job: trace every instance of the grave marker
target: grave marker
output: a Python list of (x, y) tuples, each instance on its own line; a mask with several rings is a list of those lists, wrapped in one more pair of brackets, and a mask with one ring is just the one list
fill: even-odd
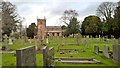
[(105, 57), (110, 58), (109, 53), (109, 46), (104, 46), (104, 48), (103, 53)]
[(94, 53), (98, 54), (99, 52), (99, 47), (95, 45), (94, 48)]
[(49, 49), (46, 45), (43, 49), (43, 64), (44, 68), (49, 68), (51, 65), (52, 67), (52, 65), (54, 61), (54, 48), (53, 47)]
[(15, 64), (17, 64), (17, 68), (36, 68), (36, 55), (35, 46), (31, 46), (17, 50), (16, 51), (16, 59), (17, 63)]
[(10, 45), (14, 43), (13, 42), (11, 38), (9, 38), (9, 43)]
[(113, 61), (116, 63), (120, 64), (120, 44), (118, 45), (113, 45)]

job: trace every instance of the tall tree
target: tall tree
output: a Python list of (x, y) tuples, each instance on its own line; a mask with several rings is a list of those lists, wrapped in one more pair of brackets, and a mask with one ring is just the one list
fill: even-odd
[(103, 20), (110, 20), (108, 19), (112, 18), (115, 8), (115, 4), (112, 2), (105, 2), (101, 3), (97, 9), (97, 15), (102, 17), (103, 18), (105, 19)]
[(115, 38), (119, 38), (120, 36), (120, 2), (119, 0), (118, 5), (116, 8), (114, 18), (114, 23), (111, 25), (113, 25), (113, 29), (112, 27)]
[[(104, 24), (103, 24), (103, 26), (105, 30), (103, 30), (104, 34), (108, 35), (108, 38), (111, 38), (111, 36), (113, 32), (113, 30), (112, 30), (112, 23), (113, 23), (113, 14), (114, 14), (115, 7), (116, 6), (115, 3), (112, 2), (104, 2), (102, 4), (99, 5), (99, 7), (97, 8), (97, 15), (99, 15), (105, 21), (103, 21)], [(107, 30), (105, 31), (105, 30)], [(104, 26), (105, 26), (105, 27)]]
[(80, 26), (78, 20), (77, 22), (77, 18), (73, 17), (70, 21), (70, 24), (69, 22), (67, 29), (66, 27), (65, 35), (68, 36), (71, 34), (73, 34), (73, 38), (74, 36), (74, 34), (79, 33), (80, 33)]
[(26, 33), (27, 31), (27, 36), (31, 38), (34, 38), (34, 35), (36, 35), (36, 30), (37, 30), (36, 28), (36, 24), (34, 23), (30, 23), (32, 24), (28, 26), (30, 27), (28, 27)]
[(68, 27), (70, 20), (71, 19), (74, 17), (76, 18), (78, 15), (78, 14), (76, 10), (65, 10), (62, 17), (59, 19), (66, 24)]
[(20, 17), (17, 13), (16, 8), (16, 6), (9, 2), (2, 2), (1, 7), (2, 5), (1, 9), (2, 7), (2, 33), (4, 34), (11, 35), (9, 34), (13, 31), (16, 31), (17, 29), (17, 27), (20, 21)]
[(101, 33), (101, 29), (102, 25), (100, 18), (97, 16), (90, 16), (86, 17), (82, 23), (82, 29), (81, 27), (82, 33), (83, 35), (88, 34), (100, 34)]

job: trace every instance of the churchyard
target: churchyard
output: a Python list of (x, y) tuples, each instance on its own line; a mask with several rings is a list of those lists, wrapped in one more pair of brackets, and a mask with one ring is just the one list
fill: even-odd
[[(26, 42), (23, 41), (23, 39), (16, 39), (15, 43), (13, 44), (8, 44), (8, 46), (9, 50), (5, 50), (1, 51), (0, 55), (1, 57), (2, 63), (0, 63), (3, 68), (8, 67), (17, 68), (15, 67), (19, 68), (20, 65), (21, 66), (31, 66), (27, 68), (33, 68), (38, 67), (36, 68), (47, 66), (53, 66), (57, 68), (58, 67), (65, 67), (82, 66), (91, 66), (89, 67), (96, 66), (103, 66), (107, 67), (108, 66), (112, 67), (117, 68), (118, 64), (113, 61), (113, 45), (117, 45), (118, 44), (118, 40), (116, 39), (110, 39), (92, 38), (78, 38), (80, 39), (74, 38), (69, 38), (53, 37), (49, 37), (47, 43), (45, 38), (42, 43), (40, 40), (38, 42), (36, 39), (32, 39)], [(0, 46), (2, 50), (2, 43), (0, 43)], [(115, 56), (117, 54), (116, 52)], [(78, 44), (79, 42), (79, 46)], [(34, 66), (36, 67), (33, 67)], [(23, 67), (20, 67), (21, 68)]]

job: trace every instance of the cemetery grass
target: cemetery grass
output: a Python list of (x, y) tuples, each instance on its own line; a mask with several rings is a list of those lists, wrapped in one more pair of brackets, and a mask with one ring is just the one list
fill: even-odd
[[(86, 40), (90, 40), (89, 41), (90, 47), (89, 49), (84, 45), (83, 40), (85, 40), (85, 39), (84, 38), (80, 39), (81, 43), (80, 42), (80, 46), (69, 45), (61, 46), (63, 42), (64, 43), (77, 43), (75, 38), (63, 38), (65, 39), (61, 38), (57, 38), (58, 37), (54, 38), (49, 38), (49, 44), (47, 44), (49, 48), (50, 47), (54, 47), (55, 51), (55, 57), (69, 57), (71, 56), (77, 58), (94, 58), (102, 62), (101, 64), (69, 64), (63, 63), (65, 64), (56, 62), (55, 63), (54, 62), (55, 66), (117, 66), (117, 64), (113, 63), (112, 59), (108, 59), (101, 54), (97, 55), (94, 53), (93, 54), (94, 50), (94, 45), (98, 45), (100, 48), (100, 50), (103, 50), (104, 45), (110, 46), (110, 50), (112, 50), (112, 45), (116, 42), (118, 41), (114, 40), (115, 41), (111, 40), (113, 39), (109, 40), (110, 42), (99, 41), (101, 40), (97, 38), (92, 39), (94, 38), (87, 38)], [(2, 66), (14, 66), (15, 68), (16, 64), (16, 55), (14, 52), (13, 54), (0, 54), (0, 56), (2, 55)], [(57, 52), (58, 49), (58, 45), (60, 45), (60, 48), (65, 49), (79, 49), (79, 50), (83, 49), (86, 51), (84, 52), (76, 53), (60, 54)], [(28, 43), (24, 44), (20, 43), (20, 40), (17, 40), (16, 44), (10, 45), (10, 47), (13, 51), (14, 50), (22, 48), (29, 46), (33, 46), (34, 44), (35, 43), (28, 44), (30, 43), (26, 44)], [(38, 68), (39, 66), (42, 67), (43, 65), (43, 57), (41, 53), (37, 53), (36, 56), (36, 61)], [(45, 44), (45, 39), (44, 42)]]

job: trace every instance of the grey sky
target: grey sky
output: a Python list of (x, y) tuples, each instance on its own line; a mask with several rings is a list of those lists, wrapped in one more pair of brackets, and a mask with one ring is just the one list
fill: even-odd
[[(95, 0), (89, 0), (91, 1), (85, 0), (36, 0), (38, 1), (32, 0), (8, 0), (17, 6), (17, 8), (18, 12), (21, 17), (25, 17), (25, 22), (24, 20), (23, 25), (26, 25), (27, 23), (27, 26), (34, 22), (36, 23), (37, 15), (39, 19), (40, 18), (44, 18), (44, 16), (46, 17), (47, 21), (47, 26), (61, 25), (60, 24), (60, 23), (59, 19), (63, 13), (66, 9), (72, 9), (76, 10), (79, 14), (78, 20), (80, 21), (84, 21), (82, 20), (87, 16), (91, 15), (95, 15), (96, 14), (96, 10), (97, 8), (102, 2), (107, 1), (112, 1), (113, 3), (113, 0), (99, 0), (101, 1)], [(118, 2), (120, 0), (114, 0), (114, 2)]]

